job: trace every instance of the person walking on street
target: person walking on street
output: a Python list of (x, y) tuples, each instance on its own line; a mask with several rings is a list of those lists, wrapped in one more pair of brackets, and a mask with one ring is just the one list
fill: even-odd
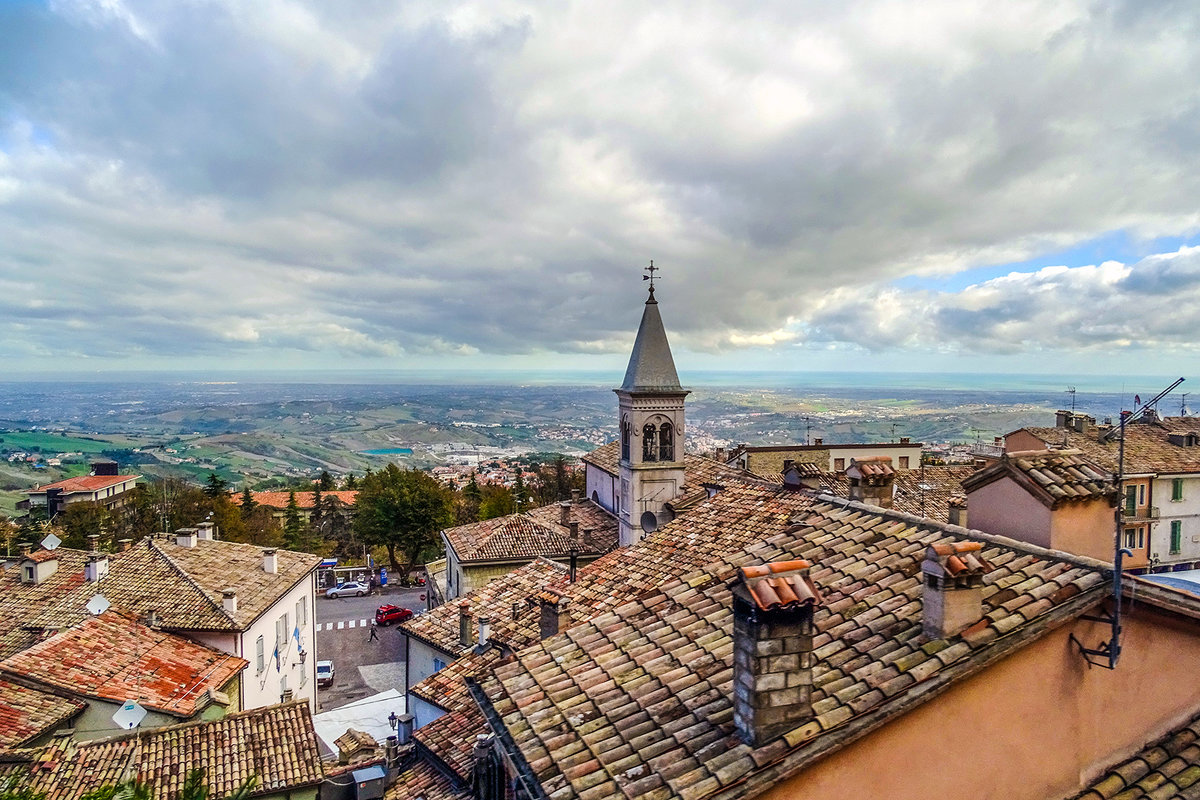
[(378, 640), (377, 623), (374, 619), (371, 622), (371, 628), (368, 642)]

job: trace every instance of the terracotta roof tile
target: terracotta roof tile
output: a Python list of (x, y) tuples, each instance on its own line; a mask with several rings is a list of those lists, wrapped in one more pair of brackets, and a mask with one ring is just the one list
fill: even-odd
[(1151, 743), (1132, 757), (1115, 765), (1080, 794), (1074, 796), (1074, 800), (1156, 800), (1160, 798), (1195, 797), (1200, 791), (1200, 717), (1195, 717), (1186, 724)]
[[(518, 560), (545, 557), (567, 557), (572, 544), (568, 527), (560, 524), (562, 509), (557, 503), (524, 512), (446, 529), (443, 533), (461, 562)], [(618, 523), (616, 518), (589, 500), (570, 504), (569, 521), (577, 522), (579, 527), (579, 554), (593, 557), (611, 550), (618, 542)]]
[(54, 694), (0, 679), (0, 750), (19, 747), (38, 736), (55, 729), (86, 708), (86, 704)]
[[(251, 493), (252, 498), (257, 504), (282, 510), (286, 508), (289, 502), (290, 492), (286, 491), (264, 491)], [(354, 506), (358, 492), (354, 490), (335, 490), (321, 493), (322, 499), (334, 498), (346, 506)], [(298, 509), (311, 510), (314, 506), (315, 493), (310, 491), (296, 491), (295, 495)]]
[(205, 769), (205, 781), (213, 797), (223, 797), (235, 791), (249, 776), (259, 777), (256, 795), (268, 789), (280, 793), (319, 785), (324, 775), (307, 701), (294, 702), (230, 714), (218, 720), (188, 723), (92, 741), (57, 740), (35, 749), (12, 751), (0, 763), (0, 776), (23, 778), (34, 791), (45, 792), (47, 800), (76, 800), (93, 789), (115, 784), (131, 773), (152, 786), (156, 797), (176, 797), (189, 771), (199, 768)]
[[(1125, 471), (1127, 475), (1155, 473), (1200, 473), (1200, 446), (1185, 446), (1171, 442), (1171, 433), (1200, 431), (1200, 419), (1189, 417), (1166, 417), (1159, 423), (1136, 422), (1126, 426), (1125, 457)], [(1051, 427), (1029, 427), (1021, 429), (1046, 443), (1048, 447), (1059, 449), (1075, 449), (1107, 471), (1116, 471), (1119, 441), (1115, 438), (1107, 442), (1100, 442), (1103, 430), (1098, 428), (1084, 434), (1070, 429)]]
[(971, 492), (1004, 476), (1012, 477), (1049, 503), (1055, 505), (1068, 501), (1115, 497), (1117, 491), (1112, 474), (1077, 450), (1049, 450), (1006, 453), (1000, 461), (963, 480), (964, 491)]
[(119, 475), (115, 476), (84, 476), (69, 478), (52, 483), (27, 491), (26, 494), (40, 494), (52, 489), (59, 489), (65, 494), (77, 492), (92, 492), (139, 478), (139, 475)]
[(749, 593), (759, 608), (766, 610), (781, 608), (792, 608), (804, 605), (814, 605), (820, 603), (820, 593), (807, 574), (811, 564), (802, 560), (788, 560), (762, 565), (742, 567), (739, 571)]
[[(20, 556), (8, 561), (0, 572), (0, 659), (6, 658), (38, 641), (42, 635), (39, 628), (30, 627), (30, 622), (48, 607), (75, 591), (85, 583), (84, 568), (89, 555), (85, 552), (61, 547), (54, 551), (58, 556), (58, 564), (54, 572), (37, 585), (21, 581)], [(81, 619), (87, 614), (80, 605)]]
[[(482, 689), (546, 791), (552, 797), (615, 796), (699, 796), (754, 774), (763, 762), (732, 728), (732, 626), (730, 579), (748, 565), (803, 560), (813, 564), (809, 574), (825, 600), (814, 615), (813, 719), (785, 736), (783, 745), (771, 744), (782, 758), (801, 744), (837, 732), (850, 718), (882, 711), (880, 706), (947, 670), (983, 658), (1002, 628), (1016, 636), (1028, 622), (1018, 611), (996, 605), (993, 598), (1006, 588), (1030, 598), (1024, 607), (1038, 606), (1034, 620), (1058, 609), (1048, 598), (1033, 600), (1032, 593), (1048, 585), (1074, 585), (1088, 597), (1106, 590), (1102, 571), (1084, 560), (1063, 560), (1044, 551), (1010, 549), (989, 536), (965, 543), (962, 531), (855, 504), (819, 502), (793, 512), (794, 524), (778, 522), (749, 546), (621, 605), (613, 614), (605, 611), (559, 635), (532, 645), (496, 667)], [(975, 635), (932, 641), (923, 637), (920, 563), (929, 547), (947, 551), (947, 558), (976, 558), (993, 566), (983, 581), (984, 620)], [(1081, 613), (1086, 602), (1072, 601), (1065, 613)], [(584, 681), (599, 681), (607, 690), (584, 689)], [(690, 732), (684, 741), (673, 734), (678, 729)], [(641, 782), (656, 774), (663, 783)]]
[[(962, 482), (977, 471), (975, 466), (927, 466), (920, 469), (896, 471), (893, 481), (894, 488), (893, 506), (895, 510), (944, 522), (948, 521), (949, 507), (952, 502), (963, 498)], [(842, 473), (821, 473), (822, 488), (828, 493), (845, 498), (849, 497), (850, 480)]]
[(400, 773), (396, 781), (384, 794), (385, 800), (456, 800), (470, 796), (469, 792), (455, 790), (453, 784), (427, 761), (419, 760), (410, 767)]
[(107, 611), (0, 662), (0, 671), (76, 694), (120, 703), (130, 698), (137, 698), (146, 708), (189, 718), (208, 704), (207, 691), (221, 691), (248, 663), (243, 659), (217, 651), (166, 632), (151, 629), (128, 617), (113, 611)]

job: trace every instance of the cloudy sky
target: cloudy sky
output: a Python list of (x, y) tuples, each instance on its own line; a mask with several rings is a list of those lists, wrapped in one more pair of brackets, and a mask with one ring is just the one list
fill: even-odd
[(645, 294), (640, 272), (651, 258), (662, 268), (661, 306), (681, 367), (705, 368), (1003, 371), (1079, 374), (1189, 374), (1200, 339), (1200, 3), (1170, 0), (1007, 2), (532, 2), (217, 0), (0, 0), (0, 370), (209, 368), (618, 368), (626, 360)]

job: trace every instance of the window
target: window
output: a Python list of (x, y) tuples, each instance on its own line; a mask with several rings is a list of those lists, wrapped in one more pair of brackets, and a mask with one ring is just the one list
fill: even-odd
[(1124, 528), (1124, 547), (1133, 550), (1136, 545), (1136, 530), (1133, 528)]
[(1145, 506), (1145, 496), (1146, 484), (1138, 484), (1138, 506)]
[(434, 657), (433, 662), (434, 670), (435, 672), (440, 671), (446, 667), (446, 662), (439, 658)]
[(1138, 549), (1143, 549), (1145, 545), (1145, 528), (1139, 527), (1137, 531), (1137, 545)]
[(1172, 495), (1171, 500), (1174, 502), (1183, 501), (1183, 478), (1176, 478), (1172, 480)]
[(1170, 546), (1170, 553), (1177, 554), (1181, 552), (1182, 526), (1182, 522), (1178, 520), (1171, 521)]
[(1124, 487), (1125, 494), (1124, 513), (1127, 516), (1134, 516), (1136, 512), (1136, 504), (1137, 487), (1132, 485)]
[(266, 669), (265, 660), (265, 644), (264, 637), (260, 635), (257, 637), (256, 646), (256, 669), (258, 673), (262, 673)]
[(302, 628), (307, 625), (307, 597), (301, 597), (296, 604), (296, 622), (297, 626)]
[(899, 465), (900, 469), (909, 469), (909, 456), (899, 456)]
[(288, 638), (290, 634), (288, 623), (288, 614), (284, 613), (277, 621), (276, 626), (276, 647), (281, 651), (283, 650)]
[(664, 422), (659, 429), (659, 460), (666, 462), (674, 461), (674, 453), (673, 426), (668, 422)]
[(627, 462), (630, 457), (630, 440), (631, 426), (627, 416), (622, 419), (620, 432), (621, 442), (621, 458)]
[(845, 467), (845, 458), (834, 458), (834, 471), (844, 471)]
[(643, 456), (642, 460), (645, 462), (652, 462), (657, 461), (657, 431), (654, 425), (648, 423), (643, 428)]

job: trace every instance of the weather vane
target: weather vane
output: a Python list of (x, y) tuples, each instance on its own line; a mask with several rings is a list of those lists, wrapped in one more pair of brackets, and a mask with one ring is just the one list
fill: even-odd
[(655, 273), (661, 270), (659, 268), (655, 267), (651, 259), (649, 267), (645, 268), (644, 269), (647, 274), (643, 275), (643, 280), (650, 280), (650, 292), (653, 293), (654, 289)]

